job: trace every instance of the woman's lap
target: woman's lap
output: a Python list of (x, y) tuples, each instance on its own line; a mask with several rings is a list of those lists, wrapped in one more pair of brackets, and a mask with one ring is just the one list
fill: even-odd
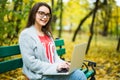
[(85, 75), (82, 71), (78, 70), (75, 71), (69, 75), (60, 75), (50, 76), (46, 76), (41, 80), (87, 80), (86, 76)]

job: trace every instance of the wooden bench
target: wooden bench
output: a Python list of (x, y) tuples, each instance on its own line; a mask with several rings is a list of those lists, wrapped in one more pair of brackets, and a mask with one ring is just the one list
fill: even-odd
[[(0, 61), (0, 73), (2, 73), (17, 69), (17, 68), (21, 68), (23, 64), (22, 62), (22, 58), (21, 57), (17, 58), (19, 57), (15, 58), (13, 60), (13, 58), (8, 60), (4, 60)], [(20, 56), (20, 52), (19, 45), (16, 45), (12, 46), (1, 46), (0, 49), (0, 59), (4, 59), (5, 57), (9, 57), (13, 56), (18, 55)], [(88, 79), (91, 78), (92, 80), (96, 80), (95, 79), (94, 75), (96, 74), (94, 67), (96, 66), (96, 63), (89, 61), (85, 60), (85, 63), (82, 65), (85, 65), (81, 68), (79, 69), (83, 71)], [(57, 51), (57, 52), (60, 57), (66, 53), (66, 49), (62, 46), (64, 46), (64, 40), (62, 39), (56, 39), (55, 42), (56, 47)], [(89, 69), (89, 66), (91, 66), (91, 69)], [(87, 61), (87, 66), (86, 64)]]

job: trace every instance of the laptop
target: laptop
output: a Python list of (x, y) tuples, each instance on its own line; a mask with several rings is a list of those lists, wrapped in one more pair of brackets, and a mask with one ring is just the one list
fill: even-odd
[[(86, 48), (87, 47), (87, 43), (83, 43), (75, 45), (73, 51), (71, 59), (71, 64), (68, 72), (64, 72), (60, 73), (56, 71), (58, 70), (48, 71), (47, 70), (42, 74), (45, 75), (67, 75), (71, 73), (77, 69), (80, 69), (80, 66), (81, 68), (84, 60)], [(50, 70), (50, 69), (49, 68), (49, 70)]]

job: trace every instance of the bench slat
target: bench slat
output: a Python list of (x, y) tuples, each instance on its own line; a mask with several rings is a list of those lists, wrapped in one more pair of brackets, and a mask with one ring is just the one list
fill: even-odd
[(86, 73), (85, 74), (87, 78), (91, 77), (94, 73), (94, 71), (92, 70), (90, 70)]
[(6, 46), (0, 47), (0, 58), (2, 58), (15, 55), (20, 54), (19, 46), (17, 45), (13, 46)]
[(62, 39), (56, 39), (55, 42), (56, 47), (61, 46), (65, 45), (64, 44), (64, 40)]
[(21, 68), (23, 64), (22, 62), (22, 58), (17, 58), (19, 59), (15, 59), (6, 61), (0, 62), (0, 73), (6, 72), (12, 70), (14, 70), (18, 68)]
[(82, 70), (85, 74), (88, 70), (86, 69), (88, 68)]
[(60, 56), (63, 56), (61, 55), (65, 54), (65, 48), (61, 48), (57, 50), (57, 54)]

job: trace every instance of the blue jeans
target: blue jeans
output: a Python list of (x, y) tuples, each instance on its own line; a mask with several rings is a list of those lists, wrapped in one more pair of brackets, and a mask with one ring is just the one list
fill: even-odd
[(78, 70), (75, 71), (69, 75), (58, 75), (48, 76), (44, 76), (42, 80), (87, 80), (87, 79), (85, 75), (82, 71)]

